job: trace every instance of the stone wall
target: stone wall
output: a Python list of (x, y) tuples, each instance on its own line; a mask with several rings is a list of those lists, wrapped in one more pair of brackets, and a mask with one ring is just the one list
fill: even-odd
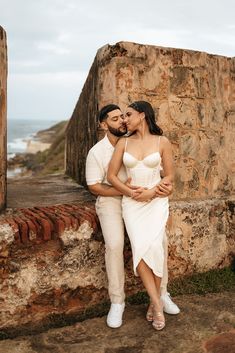
[[(5, 215), (0, 217), (0, 337), (45, 329), (46, 327), (64, 324), (80, 319), (89, 313), (93, 307), (108, 301), (107, 282), (104, 259), (104, 247), (103, 240), (93, 203), (84, 203), (40, 206), (8, 211)], [(168, 264), (170, 281), (175, 277), (225, 266), (229, 264), (230, 257), (235, 245), (234, 236), (234, 202), (218, 201), (203, 201), (191, 203), (184, 201), (171, 202), (171, 214), (168, 225), (169, 253)], [(125, 289), (127, 296), (134, 294), (143, 288), (138, 278), (133, 275), (131, 250), (128, 237), (126, 237), (124, 253), (126, 278)]]
[(0, 25), (0, 211), (5, 207), (6, 201), (6, 172), (7, 168), (6, 164), (7, 154), (6, 127), (7, 121), (6, 123), (7, 105), (7, 51), (6, 34), (3, 28)]
[[(65, 323), (74, 318), (79, 319), (95, 305), (101, 304), (108, 300), (107, 283), (104, 259), (104, 244), (93, 202), (85, 202), (85, 203), (53, 205), (10, 210), (0, 217), (0, 338), (6, 335), (12, 335), (44, 328), (58, 324)], [(127, 294), (136, 293), (141, 287), (132, 274), (132, 261), (130, 248), (128, 240), (125, 249), (126, 275)]]
[[(89, 75), (82, 90), (81, 95), (77, 103), (67, 128), (66, 139), (66, 174), (72, 175), (75, 180), (84, 180), (84, 168), (88, 146), (92, 146), (97, 140), (97, 126), (95, 117), (96, 117), (98, 110), (97, 98), (98, 94), (97, 90), (99, 89), (99, 69), (98, 67), (99, 63), (98, 59), (95, 59), (90, 71)], [(70, 162), (74, 159), (74, 163)], [(79, 141), (79, 146), (76, 145)]]
[(97, 54), (84, 88), (70, 122), (67, 137), (67, 172), (81, 184), (85, 185), (84, 172), (84, 163), (87, 152), (95, 142), (96, 112), (104, 105), (111, 102), (117, 103), (123, 108), (133, 100), (147, 100), (153, 105), (158, 117), (158, 123), (172, 142), (175, 156), (176, 174), (174, 199), (196, 199), (226, 196), (231, 194), (234, 189), (235, 152), (234, 154), (235, 100), (235, 58), (231, 58), (194, 51), (159, 47), (125, 42), (120, 42), (113, 46), (108, 45), (100, 49)]

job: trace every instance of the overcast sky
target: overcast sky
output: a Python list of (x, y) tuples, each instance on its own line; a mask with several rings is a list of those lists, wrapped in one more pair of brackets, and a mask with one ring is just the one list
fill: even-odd
[(7, 32), (8, 44), (9, 71), (8, 78), (8, 119), (37, 119), (60, 120), (69, 119), (75, 106), (91, 65), (98, 49), (106, 44), (114, 44), (119, 41), (131, 41), (139, 43), (198, 50), (228, 56), (235, 56), (235, 0), (115, 0), (0, 0), (0, 23)]

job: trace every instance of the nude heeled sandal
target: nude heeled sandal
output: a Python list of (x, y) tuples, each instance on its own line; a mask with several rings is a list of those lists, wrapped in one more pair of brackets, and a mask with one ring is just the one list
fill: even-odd
[(163, 310), (159, 311), (158, 311), (153, 308), (153, 320), (152, 325), (154, 329), (159, 331), (163, 329), (165, 326), (165, 318), (163, 312)]
[(152, 303), (150, 303), (146, 314), (146, 318), (148, 322), (152, 322), (153, 320), (153, 311), (154, 307)]

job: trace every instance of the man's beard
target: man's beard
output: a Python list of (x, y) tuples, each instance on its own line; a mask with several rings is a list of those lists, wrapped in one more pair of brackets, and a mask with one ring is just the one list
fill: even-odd
[(113, 128), (109, 126), (108, 125), (108, 129), (110, 133), (117, 137), (121, 137), (126, 134), (127, 130), (125, 128), (125, 131), (121, 131), (118, 129)]

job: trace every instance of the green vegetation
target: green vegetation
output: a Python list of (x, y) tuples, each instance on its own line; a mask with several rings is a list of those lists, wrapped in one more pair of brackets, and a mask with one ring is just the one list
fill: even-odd
[(235, 290), (235, 271), (234, 273), (230, 267), (228, 268), (212, 270), (204, 273), (193, 274), (193, 275), (177, 279), (171, 282), (169, 286), (169, 290), (172, 295), (191, 294), (199, 294), (204, 295), (208, 293), (215, 293), (225, 291), (230, 291)]
[[(60, 173), (64, 173), (65, 157), (65, 132), (67, 125), (68, 121), (63, 121), (59, 123), (46, 130), (38, 132), (37, 135), (43, 142), (48, 142), (52, 143), (50, 148), (42, 152), (38, 152), (35, 154), (27, 154), (24, 158), (24, 165), (27, 169), (32, 171), (34, 175), (41, 175), (41, 176), (49, 174)], [(53, 134), (51, 133), (53, 130)]]
[(55, 173), (62, 172), (64, 171), (65, 161), (65, 131), (67, 126), (67, 122), (63, 122), (63, 123), (64, 124), (60, 123), (60, 128), (56, 134), (56, 138), (53, 142), (50, 148), (46, 151), (45, 158), (42, 169), (40, 171), (40, 175), (43, 175)]
[[(211, 270), (207, 272), (194, 274), (189, 276), (185, 276), (181, 278), (177, 278), (171, 281), (168, 286), (168, 290), (172, 296), (176, 296), (186, 294), (194, 294), (205, 295), (208, 293), (216, 293), (226, 291), (235, 291), (235, 273), (230, 266), (229, 268)], [(128, 298), (127, 301), (131, 304), (135, 304), (148, 303), (149, 299), (147, 293), (143, 291), (136, 294)]]

